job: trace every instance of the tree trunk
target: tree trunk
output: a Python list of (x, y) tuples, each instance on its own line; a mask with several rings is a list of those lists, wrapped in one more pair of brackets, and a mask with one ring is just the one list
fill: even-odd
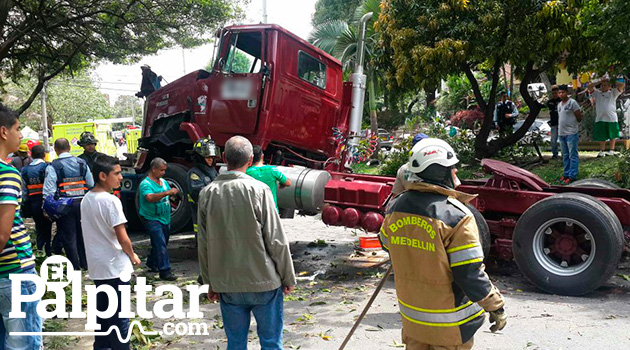
[(524, 77), (521, 82), (519, 91), (520, 91), (522, 97), (530, 109), (530, 113), (525, 120), (522, 126), (507, 137), (496, 139), (488, 143), (487, 141), (488, 135), (486, 135), (481, 138), (481, 132), (477, 137), (475, 145), (476, 157), (480, 159), (493, 156), (499, 151), (504, 148), (515, 144), (525, 135), (539, 114), (543, 106), (540, 104), (530, 96), (527, 90), (527, 85), (537, 76), (539, 72), (533, 69), (533, 62), (529, 62), (526, 66)]

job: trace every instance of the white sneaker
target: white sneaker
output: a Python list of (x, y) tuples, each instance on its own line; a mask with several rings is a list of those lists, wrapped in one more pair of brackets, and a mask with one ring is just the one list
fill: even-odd
[(601, 151), (597, 154), (597, 157), (604, 157), (609, 154), (605, 153), (607, 152)]
[(616, 152), (612, 150), (609, 150), (606, 155), (613, 156), (617, 155), (616, 154)]

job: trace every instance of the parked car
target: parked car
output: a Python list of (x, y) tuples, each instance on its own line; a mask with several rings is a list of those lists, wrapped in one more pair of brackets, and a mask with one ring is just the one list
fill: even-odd
[[(546, 120), (536, 119), (529, 129), (525, 135), (522, 140), (526, 143), (531, 143), (534, 137), (538, 135), (541, 137), (543, 142), (551, 142), (551, 128)], [(513, 128), (514, 131), (518, 130), (523, 124), (525, 120), (520, 120), (516, 122)]]
[[(393, 146), (394, 141), (393, 139), (393, 135), (388, 131), (384, 129), (380, 128), (378, 130), (379, 143), (381, 148), (384, 149), (391, 150)], [(364, 129), (362, 133), (365, 138), (370, 133), (370, 129)]]

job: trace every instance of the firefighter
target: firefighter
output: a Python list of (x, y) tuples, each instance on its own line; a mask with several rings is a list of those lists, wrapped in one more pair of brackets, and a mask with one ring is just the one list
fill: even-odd
[(96, 158), (105, 154), (100, 152), (96, 151), (96, 146), (98, 141), (92, 132), (84, 131), (80, 136), (78, 143), (85, 151), (80, 155), (78, 157), (84, 160), (87, 164), (90, 170), (91, 171)]
[(46, 169), (48, 165), (45, 161), (45, 148), (41, 145), (37, 145), (32, 148), (32, 153), (33, 161), (22, 169), (21, 173), (26, 189), (26, 201), (25, 206), (35, 222), (37, 247), (38, 250), (44, 250), (47, 257), (51, 255), (51, 232), (52, 222), (44, 216), (42, 207), (43, 201), (43, 189)]
[(193, 153), (194, 166), (188, 171), (187, 176), (188, 200), (193, 206), (193, 228), (196, 235), (198, 231), (197, 222), (197, 204), (200, 191), (217, 177), (218, 173), (215, 168), (215, 157), (219, 156), (219, 151), (213, 140), (209, 137), (200, 139), (194, 144)]
[(406, 191), (397, 197), (388, 208), (380, 233), (380, 238), (384, 248), (388, 250), (396, 273), (395, 284), (400, 310), (403, 320), (402, 338), (408, 350), (452, 349), (465, 350), (473, 348), (473, 335), (484, 323), (484, 312), (490, 312), (491, 332), (503, 329), (507, 323), (503, 307), (503, 298), (497, 288), (493, 286), (484, 270), (483, 253), (475, 220), (469, 209), (464, 205), (475, 197), (455, 190), (459, 183), (455, 166), (458, 162), (455, 152), (445, 141), (429, 138), (415, 145), (409, 160), (408, 168), (411, 173)]
[[(58, 138), (53, 145), (58, 157), (47, 168), (43, 187), (44, 207), (51, 207), (60, 206), (64, 208), (63, 214), (57, 218), (57, 235), (53, 243), (53, 254), (61, 254), (59, 246), (55, 241), (59, 240), (68, 258), (73, 265), (74, 269), (87, 269), (87, 264), (81, 226), (80, 204), (83, 197), (88, 190), (94, 186), (93, 176), (87, 164), (83, 159), (70, 155), (70, 142), (64, 138)], [(55, 205), (60, 202), (64, 205)]]

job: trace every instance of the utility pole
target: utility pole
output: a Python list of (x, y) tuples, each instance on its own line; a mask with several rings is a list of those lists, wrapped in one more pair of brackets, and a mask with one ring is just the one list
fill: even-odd
[(44, 82), (43, 87), (40, 93), (41, 99), (41, 105), (42, 127), (42, 131), (43, 143), (46, 153), (49, 153), (48, 127), (47, 115), (46, 102), (47, 95), (46, 90), (47, 86), (47, 82)]
[(263, 2), (262, 6), (262, 10), (263, 14), (262, 13), (263, 19), (263, 21), (262, 22), (266, 24), (268, 20), (267, 15), (267, 2), (266, 0), (262, 0)]
[(183, 68), (183, 72), (184, 76), (186, 74), (185, 57), (185, 51), (183, 45), (182, 48), (182, 58)]
[(132, 119), (132, 124), (135, 128), (135, 122), (136, 117), (135, 112), (135, 102), (132, 97), (131, 103)]

